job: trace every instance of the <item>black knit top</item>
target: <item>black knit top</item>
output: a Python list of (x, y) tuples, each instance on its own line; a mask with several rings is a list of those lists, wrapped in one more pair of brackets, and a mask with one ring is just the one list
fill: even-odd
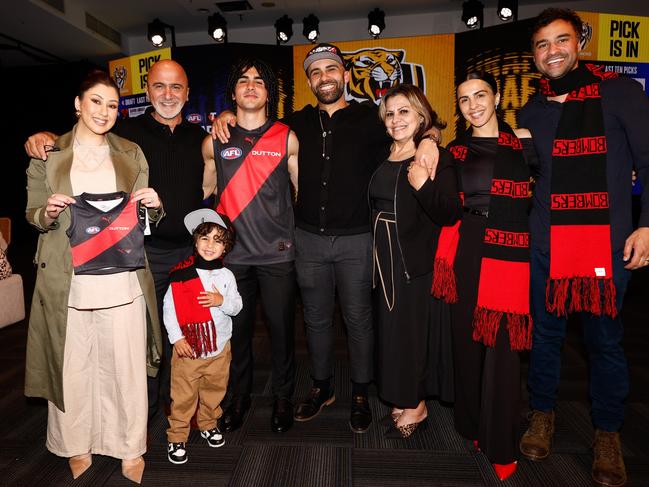
[(160, 123), (152, 117), (153, 110), (151, 106), (144, 115), (130, 119), (122, 120), (114, 126), (113, 132), (138, 144), (146, 157), (149, 167), (149, 186), (157, 191), (162, 201), (166, 214), (157, 226), (152, 226), (152, 235), (147, 238), (147, 244), (157, 248), (177, 248), (190, 245), (190, 236), (183, 223), (184, 216), (191, 211), (202, 207), (203, 194), (202, 183), (204, 165), (200, 145), (207, 134), (199, 125), (195, 125), (184, 120), (171, 131), (169, 126)]

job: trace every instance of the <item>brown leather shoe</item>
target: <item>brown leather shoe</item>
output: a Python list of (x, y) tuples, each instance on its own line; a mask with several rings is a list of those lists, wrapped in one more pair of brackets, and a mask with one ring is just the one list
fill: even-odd
[(526, 458), (536, 461), (545, 459), (550, 454), (554, 432), (554, 424), (555, 416), (554, 411), (546, 412), (533, 410), (530, 415), (530, 422), (528, 428), (520, 440), (519, 447), (520, 451)]
[(594, 457), (592, 471), (592, 479), (598, 485), (605, 487), (621, 487), (625, 485), (627, 481), (625, 466), (621, 450), (621, 446), (620, 437), (618, 432), (609, 432), (596, 429), (593, 445), (593, 451)]

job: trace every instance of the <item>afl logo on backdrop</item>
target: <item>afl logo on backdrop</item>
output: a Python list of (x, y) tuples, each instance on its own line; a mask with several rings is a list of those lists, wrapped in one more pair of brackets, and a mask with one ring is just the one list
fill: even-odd
[(221, 152), (221, 156), (223, 159), (230, 160), (239, 158), (242, 154), (242, 150), (240, 148), (236, 147), (228, 147), (230, 148), (223, 149)]
[(198, 113), (192, 113), (187, 116), (187, 121), (191, 123), (198, 124), (202, 122), (202, 116)]
[(92, 235), (96, 234), (100, 232), (100, 228), (97, 226), (90, 226), (85, 229), (85, 233)]

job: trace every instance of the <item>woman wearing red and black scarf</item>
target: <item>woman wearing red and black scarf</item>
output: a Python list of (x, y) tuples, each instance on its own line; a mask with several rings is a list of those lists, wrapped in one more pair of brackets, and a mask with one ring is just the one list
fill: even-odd
[(462, 219), (455, 226), (443, 228), (435, 261), (433, 294), (451, 304), (455, 381), (455, 397), (454, 420), (456, 430), (487, 455), (501, 481), (510, 476), (516, 470), (520, 392), (519, 351), (529, 349), (531, 341), (531, 320), (529, 312), (529, 235), (528, 231), (529, 187), (529, 170), (524, 157), (528, 145), (533, 153), (528, 130), (514, 130), (496, 116), (500, 96), (495, 79), (486, 72), (471, 72), (457, 88), (458, 105), (463, 116), (472, 126), (450, 144), (448, 148), (458, 162), (464, 211)]

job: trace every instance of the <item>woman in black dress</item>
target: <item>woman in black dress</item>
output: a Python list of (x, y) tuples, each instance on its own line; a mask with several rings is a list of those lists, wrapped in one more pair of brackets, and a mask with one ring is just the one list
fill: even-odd
[(493, 464), (498, 477), (503, 481), (516, 470), (520, 395), (519, 351), (529, 349), (531, 342), (531, 319), (529, 313), (529, 249), (528, 216), (530, 192), (529, 170), (523, 153), (533, 154), (529, 130), (512, 130), (496, 113), (500, 97), (495, 80), (488, 72), (473, 72), (456, 88), (459, 110), (471, 126), (448, 146), (449, 150), (458, 162), (461, 189), (463, 193), (463, 216), (460, 224), (443, 230), (435, 263), (436, 277), (445, 276), (434, 287), (434, 293), (452, 303), (451, 310), (455, 380), (454, 422), (456, 430), (484, 453)]
[(456, 169), (451, 155), (441, 148), (438, 166), (433, 171), (413, 161), (417, 145), (426, 132), (440, 123), (421, 90), (413, 85), (398, 85), (383, 96), (379, 110), (380, 115), (393, 141), (388, 159), (382, 163), (374, 174), (370, 183), (369, 194), (373, 217), (374, 245), (374, 291), (377, 326), (377, 381), (380, 397), (393, 406), (390, 418), (394, 420), (385, 435), (390, 438), (408, 438), (428, 416), (424, 400), (428, 394), (426, 390), (432, 276), (435, 238), (439, 235), (441, 226), (452, 224), (462, 215), (458, 194)]

